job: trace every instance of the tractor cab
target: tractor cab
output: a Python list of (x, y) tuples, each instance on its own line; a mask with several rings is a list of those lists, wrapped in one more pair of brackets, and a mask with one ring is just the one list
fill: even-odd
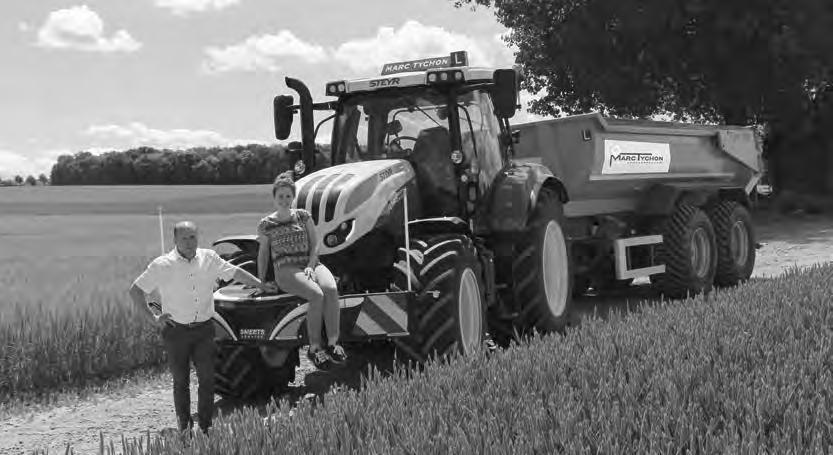
[[(469, 66), (466, 51), (459, 51), (448, 56), (385, 64), (379, 77), (330, 82), (326, 86), (325, 95), (337, 97), (335, 102), (312, 103), (308, 91), (299, 81), (287, 77), (287, 84), (301, 95), (300, 105), (292, 105), (293, 97), (286, 95), (275, 97), (275, 115), (276, 137), (283, 140), (288, 134), (294, 113), (300, 109), (302, 122), (311, 123), (311, 110), (333, 110), (335, 114), (323, 121), (333, 120), (330, 166), (379, 160), (406, 160), (414, 170), (424, 217), (449, 217), (471, 218), (477, 205), (509, 158), (512, 144), (508, 121), (517, 107), (518, 79), (516, 69), (489, 69)], [(301, 128), (305, 139), (295, 165), (296, 176), (302, 177), (314, 167), (314, 134), (311, 124)]]

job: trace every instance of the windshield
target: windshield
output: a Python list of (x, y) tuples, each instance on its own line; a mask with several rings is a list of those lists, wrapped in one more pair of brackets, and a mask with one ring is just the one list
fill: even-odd
[(360, 95), (346, 101), (340, 114), (337, 119), (338, 134), (337, 140), (337, 153), (333, 154), (334, 159), (347, 163), (352, 162), (394, 158), (404, 158), (413, 153), (418, 140), (430, 136), (448, 137), (447, 94), (431, 89), (423, 89), (412, 93), (400, 92), (389, 94), (372, 93)]

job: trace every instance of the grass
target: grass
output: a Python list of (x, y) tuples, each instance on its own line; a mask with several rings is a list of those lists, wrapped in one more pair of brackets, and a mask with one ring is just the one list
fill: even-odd
[[(118, 444), (125, 454), (212, 453), (758, 453), (828, 453), (833, 447), (833, 292), (833, 264), (789, 271), (783, 276), (688, 300), (644, 307), (641, 312), (604, 322), (593, 318), (566, 335), (541, 337), (490, 356), (484, 353), (443, 364), (430, 364), (420, 373), (397, 372), (388, 378), (372, 374), (363, 390), (327, 394), (318, 402), (302, 402), (290, 413), (286, 401), (273, 405), (267, 421), (253, 410), (245, 409), (219, 419), (209, 439), (197, 434), (188, 449), (176, 437), (157, 435)], [(109, 446), (103, 444), (103, 453), (114, 453)]]
[[(171, 233), (174, 222), (185, 218), (194, 220), (200, 229), (201, 247), (208, 247), (211, 241), (224, 235), (254, 232), (258, 219), (268, 211), (268, 189), (264, 189), (266, 204), (261, 200), (247, 205), (216, 196), (227, 193), (242, 200), (254, 199), (261, 186), (217, 187), (49, 187), (5, 188), (0, 191), (0, 249), (3, 253), (0, 273), (0, 404), (38, 397), (42, 401), (73, 388), (84, 388), (139, 370), (156, 367), (164, 363), (164, 354), (158, 334), (146, 316), (133, 307), (127, 292), (131, 282), (160, 251), (156, 204), (163, 205), (165, 218), (163, 229), (167, 250), (173, 247)], [(143, 203), (150, 209), (134, 213), (118, 213), (128, 209), (137, 210)], [(258, 212), (237, 212), (240, 208), (250, 210), (257, 205)], [(59, 214), (42, 215), (54, 211)]]

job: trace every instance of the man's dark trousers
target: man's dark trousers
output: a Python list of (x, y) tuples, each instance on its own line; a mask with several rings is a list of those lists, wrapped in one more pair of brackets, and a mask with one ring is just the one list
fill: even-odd
[(169, 367), (173, 378), (173, 394), (176, 413), (180, 430), (190, 429), (193, 425), (190, 410), (190, 364), (192, 360), (196, 370), (198, 381), (198, 402), (197, 409), (199, 427), (205, 432), (211, 425), (214, 407), (214, 357), (215, 353), (214, 330), (212, 322), (208, 321), (191, 326), (176, 324), (162, 328), (162, 334), (168, 356)]

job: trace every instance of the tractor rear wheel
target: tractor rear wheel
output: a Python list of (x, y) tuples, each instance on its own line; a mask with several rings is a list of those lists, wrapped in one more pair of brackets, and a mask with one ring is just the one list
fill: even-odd
[(217, 346), (215, 365), (215, 392), (222, 397), (245, 401), (261, 401), (285, 389), (287, 385), (295, 380), (295, 369), (299, 364), (299, 358), (298, 349), (291, 349), (284, 364), (279, 367), (271, 367), (264, 360), (258, 348), (246, 346), (221, 344)]
[(516, 256), (512, 262), (513, 296), (520, 313), (514, 324), (524, 332), (533, 328), (541, 332), (562, 331), (571, 323), (573, 300), (572, 290), (573, 280), (569, 246), (562, 227), (564, 220), (562, 204), (555, 193), (547, 189), (542, 189), (527, 229), (516, 245)]
[(717, 253), (714, 227), (705, 212), (700, 208), (686, 204), (679, 204), (672, 215), (662, 218), (655, 230), (663, 235), (663, 242), (657, 246), (657, 260), (666, 266), (665, 273), (654, 275), (650, 279), (667, 298), (681, 298), (689, 294), (707, 293), (711, 291), (717, 264)]
[(715, 275), (715, 285), (722, 287), (733, 286), (749, 279), (753, 270), (756, 257), (756, 242), (753, 224), (749, 211), (742, 205), (734, 201), (722, 201), (709, 210), (709, 216), (714, 226), (717, 248), (717, 271)]
[(455, 352), (465, 355), (470, 354), (485, 341), (485, 306), (480, 266), (476, 250), (470, 238), (464, 235), (452, 234), (443, 234), (435, 236), (411, 239), (409, 251), (399, 248), (395, 265), (393, 287), (403, 291), (408, 289), (406, 255), (410, 255), (411, 287), (417, 294), (416, 303), (409, 311), (409, 336), (395, 339), (395, 344), (408, 358), (420, 362), (437, 355), (442, 356)]

